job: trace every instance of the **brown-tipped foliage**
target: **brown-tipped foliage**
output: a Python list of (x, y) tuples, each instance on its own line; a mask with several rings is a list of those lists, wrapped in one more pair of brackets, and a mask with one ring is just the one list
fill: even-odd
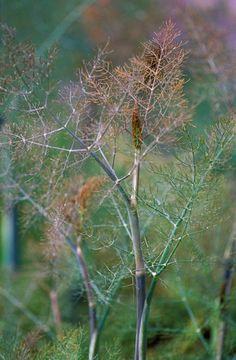
[(107, 45), (104, 49), (100, 50), (94, 60), (88, 63), (89, 64), (84, 64), (83, 68), (78, 73), (78, 75), (82, 89), (87, 100), (92, 104), (108, 104), (110, 101), (111, 87), (110, 89), (111, 72), (112, 70), (110, 69), (111, 65), (107, 58), (109, 53), (106, 51)]
[(113, 96), (114, 92), (111, 79), (111, 74), (112, 70), (110, 70), (111, 65), (107, 59), (108, 54), (105, 47), (104, 49), (99, 51), (96, 57), (88, 63), (84, 63), (83, 67), (77, 72), (77, 81), (71, 83), (60, 90), (60, 105), (65, 105), (68, 116), (71, 118), (73, 124), (79, 129), (80, 135), (87, 146), (93, 146), (94, 148), (100, 145), (101, 137), (105, 141), (104, 134), (107, 132), (109, 125), (114, 118), (113, 113)]
[[(182, 42), (178, 40), (180, 33), (172, 22), (166, 22), (157, 34), (156, 32), (153, 39), (143, 44), (144, 49), (142, 54), (131, 59), (129, 64), (116, 70), (122, 91), (127, 91), (126, 107), (130, 107), (129, 103), (135, 102), (139, 106), (142, 123), (142, 130), (144, 137), (148, 135), (159, 136), (159, 140), (165, 135), (178, 126), (189, 120), (189, 115), (186, 109), (187, 105), (183, 95), (183, 88), (185, 82), (182, 71), (182, 67), (186, 52), (183, 47)], [(128, 123), (127, 114), (125, 116), (127, 125)]]
[(159, 33), (155, 33), (153, 39), (143, 45), (144, 51), (142, 57), (143, 64), (147, 67), (143, 69), (144, 83), (152, 87), (157, 77), (160, 82), (170, 71), (170, 74), (173, 67), (173, 60), (179, 61), (179, 51), (176, 46), (182, 44), (174, 41), (180, 36), (180, 31), (177, 31), (173, 23), (169, 22), (160, 29)]
[(73, 182), (71, 181), (66, 185), (67, 191), (64, 197), (62, 207), (62, 212), (67, 222), (72, 225), (75, 230), (79, 233), (82, 229), (84, 221), (88, 215), (89, 210), (90, 206), (94, 207), (92, 203), (95, 199), (96, 193), (100, 190), (103, 185), (105, 181), (104, 177), (100, 176), (95, 176), (90, 178), (84, 183), (82, 178), (73, 179)]
[[(45, 235), (48, 240), (48, 246), (46, 247), (44, 252), (47, 258), (51, 260), (57, 258), (61, 251), (65, 252), (65, 235), (79, 235), (83, 230), (84, 221), (89, 218), (89, 210), (97, 207), (93, 204), (96, 200), (96, 194), (106, 182), (106, 179), (102, 176), (95, 176), (88, 178), (86, 182), (81, 176), (77, 176), (64, 182), (59, 194), (55, 199), (51, 208), (53, 209), (50, 211), (51, 223), (46, 227)], [(61, 195), (62, 192), (65, 195)]]
[(115, 134), (120, 133), (124, 130), (133, 133), (132, 119), (137, 119), (136, 113), (138, 108), (139, 122), (141, 126), (140, 132), (144, 143), (147, 136), (157, 138), (158, 142), (164, 141), (171, 131), (189, 120), (190, 118), (183, 92), (185, 81), (183, 75), (182, 68), (186, 52), (180, 39), (180, 33), (173, 23), (169, 21), (162, 26), (159, 32), (155, 33), (153, 39), (143, 44), (143, 49), (140, 55), (134, 57), (124, 66), (113, 69), (107, 58), (108, 54), (106, 48), (98, 53), (97, 57), (92, 61), (84, 66), (78, 73), (78, 81), (67, 86), (61, 93), (62, 100), (70, 111), (68, 115), (79, 128), (80, 134), (87, 145), (96, 148), (105, 143), (111, 144), (111, 128), (116, 129)]
[(83, 213), (86, 213), (92, 200), (94, 193), (98, 191), (104, 183), (106, 178), (98, 176), (94, 176), (94, 177), (89, 178), (81, 188), (79, 191), (78, 195), (75, 199), (75, 203), (78, 203), (80, 207), (80, 211)]

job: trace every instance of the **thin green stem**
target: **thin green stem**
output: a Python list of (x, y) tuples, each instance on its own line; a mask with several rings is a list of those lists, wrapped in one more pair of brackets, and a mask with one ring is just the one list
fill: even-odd
[(236, 247), (236, 219), (233, 225), (233, 229), (224, 254), (224, 272), (220, 295), (219, 304), (219, 318), (220, 318), (217, 337), (216, 350), (216, 360), (222, 360), (224, 355), (225, 342), (227, 330), (227, 305), (229, 300), (232, 284), (233, 278), (234, 266)]
[(89, 312), (90, 339), (89, 348), (89, 360), (93, 360), (98, 358), (98, 333), (97, 322), (96, 303), (94, 295), (90, 277), (88, 269), (83, 253), (81, 246), (81, 238), (80, 236), (77, 242), (77, 247), (76, 251), (80, 270), (85, 288), (87, 297)]
[[(222, 139), (222, 146), (218, 148), (213, 158), (209, 163), (209, 165), (197, 184), (193, 184), (192, 193), (190, 197), (180, 215), (176, 223), (174, 223), (173, 228), (169, 236), (169, 239), (165, 248), (162, 254), (154, 275), (148, 289), (147, 295), (145, 300), (141, 323), (140, 328), (139, 346), (139, 350), (143, 355), (143, 359), (145, 359), (148, 321), (150, 310), (151, 303), (156, 285), (159, 279), (160, 275), (165, 269), (171, 259), (175, 253), (182, 240), (183, 236), (179, 237), (176, 241), (175, 237), (177, 232), (181, 226), (185, 219), (188, 213), (190, 213), (195, 199), (202, 188), (209, 174), (212, 170), (222, 154), (224, 150), (234, 137), (234, 134), (225, 133), (224, 139)], [(196, 166), (194, 163), (194, 177), (196, 181)], [(187, 227), (187, 224), (184, 225)]]

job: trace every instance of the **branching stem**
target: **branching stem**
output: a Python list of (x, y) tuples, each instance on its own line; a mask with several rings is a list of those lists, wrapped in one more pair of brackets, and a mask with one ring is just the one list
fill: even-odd
[(141, 321), (142, 317), (146, 294), (146, 280), (145, 263), (144, 263), (142, 246), (140, 232), (139, 219), (137, 209), (137, 203), (139, 183), (140, 166), (139, 162), (139, 158), (140, 150), (135, 148), (134, 160), (135, 168), (133, 172), (132, 183), (132, 193), (130, 203), (128, 210), (129, 219), (131, 231), (133, 247), (134, 254), (135, 260), (135, 269), (136, 291), (136, 330), (135, 355), (135, 360), (143, 360), (142, 355), (139, 350), (139, 341)]

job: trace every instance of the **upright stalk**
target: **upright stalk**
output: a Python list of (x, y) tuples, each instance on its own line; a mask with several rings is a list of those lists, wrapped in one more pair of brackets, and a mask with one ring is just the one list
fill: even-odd
[(129, 219), (131, 231), (133, 246), (135, 261), (135, 272), (136, 294), (136, 310), (137, 314), (136, 327), (136, 332), (135, 353), (135, 360), (144, 360), (139, 350), (139, 341), (141, 321), (144, 307), (146, 292), (146, 275), (142, 249), (141, 242), (138, 214), (136, 208), (131, 207), (129, 210)]
[(96, 306), (96, 302), (94, 296), (90, 278), (87, 266), (84, 258), (83, 253), (81, 246), (81, 235), (78, 239), (76, 252), (79, 264), (80, 270), (83, 280), (85, 287), (87, 297), (89, 312), (90, 339), (89, 346), (89, 360), (93, 360), (98, 359), (98, 334), (97, 321)]
[(146, 280), (145, 267), (142, 248), (140, 232), (139, 219), (137, 210), (139, 185), (140, 165), (141, 136), (140, 124), (140, 120), (138, 112), (138, 107), (135, 103), (132, 120), (132, 130), (133, 140), (135, 148), (134, 159), (134, 170), (132, 176), (132, 192), (130, 202), (130, 206), (128, 210), (129, 218), (135, 261), (135, 272), (136, 294), (136, 330), (135, 353), (135, 360), (143, 360), (142, 354), (140, 353), (139, 346), (140, 329), (145, 300), (146, 292)]
[(216, 360), (222, 360), (224, 355), (224, 347), (227, 329), (227, 318), (226, 320), (227, 312), (227, 305), (229, 298), (231, 290), (233, 277), (233, 272), (235, 256), (236, 246), (236, 221), (235, 219), (232, 232), (224, 254), (224, 273), (223, 278), (220, 295), (220, 321), (218, 331), (217, 341), (216, 348)]
[(132, 176), (132, 192), (128, 209), (129, 220), (135, 260), (135, 272), (136, 294), (136, 330), (135, 353), (134, 360), (143, 360), (145, 359), (139, 349), (141, 323), (143, 312), (146, 294), (146, 280), (145, 263), (144, 263), (142, 247), (140, 232), (139, 220), (137, 208), (138, 200), (139, 181), (140, 169), (140, 157), (142, 141), (142, 131), (140, 118), (138, 105), (137, 100), (134, 105), (132, 116), (132, 138), (135, 151), (134, 152), (134, 166)]

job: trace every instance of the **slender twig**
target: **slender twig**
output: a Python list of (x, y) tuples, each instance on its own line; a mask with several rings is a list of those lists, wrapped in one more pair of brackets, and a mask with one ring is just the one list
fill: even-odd
[(115, 208), (116, 210), (121, 223), (125, 230), (129, 238), (130, 239), (132, 240), (131, 234), (127, 224), (121, 212), (117, 203), (114, 198), (114, 196), (112, 196), (112, 200)]
[(94, 295), (90, 277), (88, 269), (86, 262), (84, 258), (83, 251), (81, 245), (81, 235), (77, 240), (77, 250), (76, 248), (77, 257), (79, 264), (80, 270), (83, 280), (84, 286), (85, 286), (88, 303), (89, 311), (90, 338), (89, 349), (89, 360), (94, 360), (96, 357), (97, 359), (98, 343), (97, 314), (96, 311), (96, 301)]
[[(67, 234), (61, 229), (60, 229), (65, 237), (67, 242), (71, 249), (76, 255), (78, 259), (79, 263), (80, 270), (86, 290), (87, 297), (88, 301), (89, 311), (90, 335), (89, 360), (93, 360), (95, 358), (98, 346), (97, 337), (97, 327), (96, 310), (96, 306), (88, 270), (83, 254), (81, 246), (81, 238), (78, 239), (77, 245), (74, 244)], [(29, 201), (39, 212), (41, 215), (49, 221), (52, 222), (51, 218), (47, 211), (39, 204), (32, 199), (25, 191), (22, 187), (15, 183), (14, 183), (18, 188), (20, 192), (24, 195), (24, 199)], [(57, 317), (58, 321), (58, 314), (57, 312)], [(55, 305), (54, 308), (55, 311)]]
[[(37, 202), (24, 190), (22, 186), (19, 185), (19, 184), (12, 180), (12, 185), (16, 187), (23, 196), (23, 200), (29, 201), (29, 202), (39, 213), (42, 216), (50, 223), (53, 223), (53, 221), (49, 213)], [(76, 253), (76, 247), (75, 245), (64, 229), (60, 228), (61, 233), (65, 236), (65, 239), (70, 248), (75, 255)]]
[(181, 278), (179, 272), (179, 267), (177, 266), (178, 273), (177, 277), (179, 284), (179, 290), (181, 297), (182, 300), (188, 314), (194, 327), (196, 333), (206, 352), (209, 353), (209, 346), (203, 335), (200, 327), (193, 311), (189, 303), (188, 297), (187, 297), (185, 289), (182, 283)]

